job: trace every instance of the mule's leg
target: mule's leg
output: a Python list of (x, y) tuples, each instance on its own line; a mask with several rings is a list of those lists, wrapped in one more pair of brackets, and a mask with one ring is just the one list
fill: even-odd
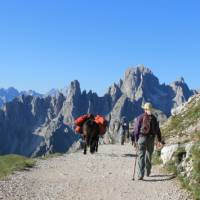
[(131, 142), (130, 141), (130, 134), (128, 130), (126, 132), (127, 139), (127, 143)]
[(93, 154), (94, 153), (93, 148), (94, 150), (94, 142), (92, 138), (91, 137), (89, 143), (90, 153)]
[(84, 141), (84, 155), (88, 154), (87, 153), (87, 138), (85, 136)]
[(87, 147), (85, 143), (84, 146), (84, 150), (83, 154), (86, 155), (87, 153)]
[(121, 137), (121, 145), (124, 145), (125, 139), (125, 137), (124, 132)]
[(86, 138), (85, 142), (86, 140), (86, 144), (88, 148), (90, 145), (90, 139), (91, 141), (90, 137), (91, 138), (89, 134), (87, 134)]
[(99, 138), (98, 136), (96, 143), (96, 150), (95, 148), (96, 152), (98, 152), (98, 146), (99, 142)]
[(91, 154), (95, 153), (96, 149), (96, 138), (92, 138), (91, 136), (90, 143), (90, 152)]

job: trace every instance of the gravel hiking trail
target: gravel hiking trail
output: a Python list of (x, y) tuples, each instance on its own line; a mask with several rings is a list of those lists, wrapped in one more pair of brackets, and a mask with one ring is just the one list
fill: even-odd
[(134, 148), (129, 144), (125, 144), (124, 146), (118, 145), (99, 145), (99, 152), (93, 155), (89, 153), (87, 155), (83, 155), (83, 151), (79, 151), (74, 153), (69, 153), (62, 156), (51, 158), (47, 160), (38, 160), (36, 166), (30, 170), (17, 172), (9, 176), (6, 180), (0, 181), (0, 199), (7, 200), (182, 200), (191, 199), (185, 191), (181, 189), (176, 179), (172, 176), (168, 174), (165, 174), (159, 170), (159, 166), (154, 166), (150, 177), (144, 177), (144, 181), (132, 180), (135, 155), (134, 154)]

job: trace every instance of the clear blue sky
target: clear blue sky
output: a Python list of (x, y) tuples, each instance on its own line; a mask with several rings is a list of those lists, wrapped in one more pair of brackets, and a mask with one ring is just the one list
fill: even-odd
[(82, 89), (91, 89), (101, 95), (107, 90), (108, 86), (122, 78), (126, 69), (130, 66), (134, 66), (138, 64), (143, 64), (151, 68), (155, 75), (158, 76), (161, 82), (169, 83), (181, 76), (183, 76), (188, 84), (192, 88), (200, 88), (200, 84), (199, 80), (200, 72), (200, 1), (188, 0), (86, 0), (0, 0), (0, 7), (0, 87), (5, 87), (13, 86), (20, 90), (27, 89), (32, 89), (43, 93), (53, 88), (61, 88), (69, 84), (71, 80), (77, 79), (80, 81)]

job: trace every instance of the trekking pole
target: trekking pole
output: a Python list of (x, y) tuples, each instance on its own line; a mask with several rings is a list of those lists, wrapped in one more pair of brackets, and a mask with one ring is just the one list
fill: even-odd
[(137, 143), (135, 147), (136, 152), (136, 156), (134, 160), (134, 165), (133, 176), (132, 180), (135, 180), (135, 178), (136, 167), (138, 155), (138, 150)]

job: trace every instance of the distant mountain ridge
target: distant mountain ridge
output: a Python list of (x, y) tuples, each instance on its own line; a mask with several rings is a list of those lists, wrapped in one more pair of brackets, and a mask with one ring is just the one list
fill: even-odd
[(40, 94), (32, 90), (24, 91), (19, 92), (18, 90), (13, 87), (9, 87), (8, 89), (0, 88), (0, 107), (2, 107), (6, 102), (10, 102), (11, 101), (15, 98), (21, 96), (19, 95), (24, 95), (29, 96), (27, 95), (36, 96), (42, 96), (42, 94)]
[(169, 85), (160, 84), (158, 78), (154, 75), (150, 69), (142, 66), (127, 69), (124, 79), (110, 86), (104, 96), (100, 97), (95, 93), (91, 91), (81, 91), (79, 82), (76, 80), (71, 82), (69, 86), (61, 91), (53, 90), (50, 96), (29, 96), (23, 95), (4, 105), (3, 110), (0, 110), (0, 154), (15, 153), (31, 156), (35, 156), (42, 155), (54, 152), (66, 152), (75, 141), (79, 138), (73, 131), (74, 124), (74, 119), (83, 114), (87, 113), (100, 114), (106, 116), (110, 121), (108, 132), (117, 143), (120, 137), (120, 132), (116, 132), (113, 128), (116, 122), (119, 122), (124, 115), (129, 122), (143, 112), (141, 106), (147, 101), (151, 102), (157, 111), (158, 117), (162, 120), (171, 115), (171, 110), (177, 107), (187, 101), (189, 97), (197, 92), (189, 89), (183, 78)]

